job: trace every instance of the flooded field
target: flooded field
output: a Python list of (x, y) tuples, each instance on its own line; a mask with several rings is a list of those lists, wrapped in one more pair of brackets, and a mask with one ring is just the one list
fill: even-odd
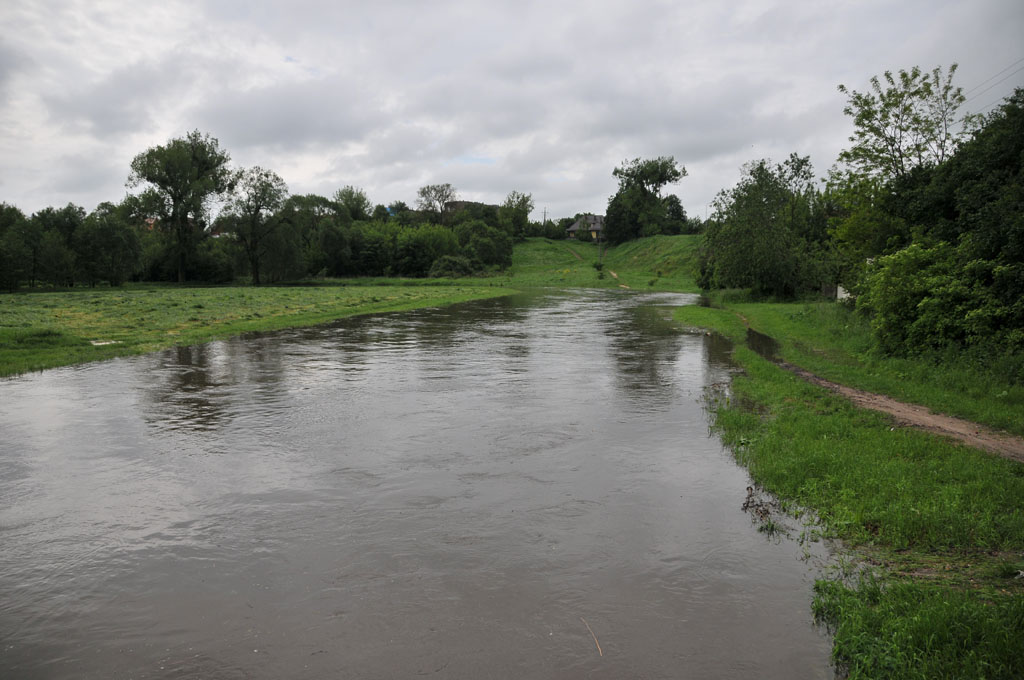
[(0, 381), (0, 676), (7, 678), (269, 678), (831, 678), (828, 638), (812, 624), (809, 606), (813, 573), (793, 541), (766, 539), (741, 509), (750, 479), (709, 431), (700, 398), (708, 386), (728, 380), (728, 347), (716, 337), (679, 333), (662, 306), (695, 301), (695, 296), (594, 291), (533, 293), (439, 309), (345, 320), (330, 326), (255, 336)]

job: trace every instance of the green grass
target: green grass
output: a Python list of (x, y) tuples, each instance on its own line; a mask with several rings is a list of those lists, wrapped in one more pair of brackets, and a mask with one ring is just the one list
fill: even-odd
[(606, 266), (629, 279), (628, 284), (635, 288), (668, 289), (689, 292), (699, 292), (694, 276), (694, 265), (700, 237), (696, 235), (678, 236), (655, 236), (626, 243), (609, 250), (605, 260)]
[(781, 358), (835, 382), (861, 389), (887, 395), (899, 400), (923, 405), (935, 410), (1024, 436), (1024, 385), (1011, 382), (995, 368), (980, 366), (965, 357), (949, 358), (939, 361), (922, 358), (900, 358), (883, 356), (874, 351), (870, 328), (865, 318), (842, 305), (829, 302), (807, 303), (747, 303), (729, 302), (725, 308), (745, 317), (752, 328), (776, 339), (780, 344)]
[(833, 656), (851, 680), (872, 680), (880, 678), (898, 678), (902, 680), (923, 680), (976, 678), (1018, 680), (1024, 668), (1024, 597), (983, 597), (971, 592), (907, 581), (885, 582), (865, 576), (853, 589), (835, 581), (819, 581), (815, 587), (815, 615), (834, 629)]
[[(193, 344), (253, 331), (313, 325), (352, 315), (443, 305), (509, 293), (506, 288), (458, 285), (334, 285), (307, 287), (187, 287), (151, 286), (0, 295), (0, 376), (157, 350), (168, 346)], [(93, 341), (115, 343), (94, 346)]]
[[(615, 288), (626, 286), (635, 290), (651, 290), (689, 292), (698, 292), (692, 274), (692, 263), (698, 236), (657, 236), (613, 247), (602, 247), (603, 255), (598, 245), (571, 240), (528, 239), (515, 247), (512, 266), (505, 272), (495, 277), (505, 285), (518, 288), (541, 287), (570, 287)], [(601, 270), (594, 267), (599, 261), (602, 265)], [(611, 276), (613, 270), (618, 278)]]
[[(1014, 566), (1024, 559), (1024, 466), (914, 429), (894, 428), (886, 416), (857, 408), (829, 391), (805, 382), (746, 348), (744, 324), (731, 309), (740, 308), (757, 328), (758, 306), (730, 306), (730, 310), (689, 307), (676, 309), (676, 318), (687, 325), (714, 328), (735, 341), (734, 357), (744, 373), (734, 378), (730, 393), (712, 397), (714, 426), (757, 482), (780, 498), (786, 507), (813, 509), (821, 532), (844, 540), (864, 565), (876, 565), (879, 577), (852, 587), (840, 581), (820, 581), (816, 588), (815, 612), (836, 630), (834, 660), (858, 678), (953, 677), (1022, 677), (1024, 579), (1014, 579)], [(787, 317), (785, 325), (763, 327), (781, 340), (795, 322)], [(780, 311), (794, 307), (765, 306), (777, 315)], [(948, 626), (955, 634), (937, 634)]]

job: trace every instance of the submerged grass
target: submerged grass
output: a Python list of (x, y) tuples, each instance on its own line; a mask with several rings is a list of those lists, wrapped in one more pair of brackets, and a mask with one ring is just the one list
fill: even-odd
[[(826, 534), (843, 539), (857, 552), (864, 566), (877, 565), (879, 576), (865, 575), (859, 584), (823, 580), (816, 585), (815, 613), (835, 630), (834, 661), (854, 678), (1016, 678), (1024, 675), (1024, 579), (1017, 579), (1015, 568), (1024, 558), (1024, 466), (920, 431), (893, 427), (886, 416), (857, 408), (831, 392), (805, 382), (745, 347), (745, 325), (733, 311), (695, 307), (678, 308), (676, 318), (689, 325), (714, 328), (735, 342), (734, 357), (744, 372), (734, 378), (731, 395), (719, 397), (714, 406), (715, 427), (758, 483), (785, 501), (815, 510)], [(742, 311), (753, 325), (762, 317), (752, 305)], [(781, 341), (786, 327), (765, 327)], [(791, 360), (795, 352), (783, 342), (783, 356)]]
[(508, 289), (458, 285), (436, 286), (352, 286), (335, 284), (321, 287), (191, 287), (145, 286), (46, 293), (25, 293), (0, 296), (0, 376), (157, 350), (168, 346), (193, 344), (253, 331), (312, 325), (354, 315), (442, 305), (509, 293)]

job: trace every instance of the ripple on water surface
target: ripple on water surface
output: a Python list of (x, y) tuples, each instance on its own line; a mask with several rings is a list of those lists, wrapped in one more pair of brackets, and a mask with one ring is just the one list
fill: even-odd
[(699, 399), (707, 385), (728, 380), (727, 351), (716, 338), (682, 334), (668, 320), (663, 306), (693, 301), (693, 296), (601, 292), (537, 293), (402, 314), (358, 318), (316, 328), (265, 334), (28, 376), (0, 383), (0, 643), (0, 675), (21, 678), (135, 677), (284, 678), (361, 677), (476, 677), (829, 678), (828, 641), (809, 621), (810, 573), (792, 542), (765, 540), (740, 510), (749, 479), (709, 432)]

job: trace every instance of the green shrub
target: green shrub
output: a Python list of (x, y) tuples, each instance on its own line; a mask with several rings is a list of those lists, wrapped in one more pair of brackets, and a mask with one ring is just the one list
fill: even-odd
[(457, 278), (470, 275), (475, 271), (472, 262), (464, 256), (444, 255), (436, 260), (430, 268), (428, 276), (431, 278)]

